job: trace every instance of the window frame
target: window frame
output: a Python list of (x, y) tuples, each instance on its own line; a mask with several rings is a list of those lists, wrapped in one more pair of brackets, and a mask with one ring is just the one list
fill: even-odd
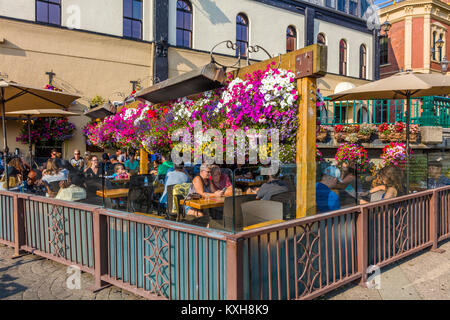
[[(348, 60), (348, 45), (346, 40), (345, 39), (341, 39), (339, 43), (339, 75), (347, 76)], [(344, 43), (345, 47), (344, 47), (340, 44)]]
[[(176, 45), (180, 47), (187, 48), (192, 48), (193, 46), (193, 7), (191, 2), (187, 0), (177, 0), (176, 5), (176, 37)], [(183, 24), (183, 28), (179, 28), (178, 25), (178, 12), (183, 12), (183, 23), (184, 21), (184, 14), (189, 14), (190, 16), (190, 28), (192, 29), (185, 29), (184, 26), (184, 22)], [(189, 42), (188, 46), (184, 46), (184, 35), (185, 31), (189, 33)], [(181, 45), (178, 41), (178, 30), (181, 30), (183, 33), (183, 40)], [(189, 6), (190, 11), (188, 11), (183, 8), (179, 8), (178, 5), (179, 2), (183, 2), (188, 8)]]
[[(61, 26), (62, 24), (62, 0), (59, 0), (59, 3), (53, 2), (55, 0), (35, 0), (35, 20), (37, 23), (55, 26)], [(57, 5), (59, 8), (59, 23), (55, 24), (50, 22), (50, 4)], [(47, 5), (47, 21), (44, 21), (38, 20), (38, 3), (43, 3)]]
[[(289, 25), (286, 30), (286, 53), (291, 52), (297, 50), (297, 32), (295, 27), (291, 25)], [(290, 42), (294, 43), (293, 44), (293, 49), (289, 50), (288, 45), (289, 47)], [(291, 35), (290, 36), (289, 31), (293, 31), (293, 35)]]
[[(144, 4), (143, 0), (130, 0), (131, 2), (132, 8), (131, 17), (125, 16), (125, 0), (122, 1), (123, 7), (123, 23), (122, 28), (123, 26), (122, 34), (124, 38), (128, 39), (139, 40), (143, 40), (143, 22)], [(141, 18), (140, 20), (133, 17), (133, 16), (134, 10), (133, 12), (134, 7), (133, 4), (135, 1), (141, 3)], [(140, 23), (140, 37), (134, 37), (133, 34), (133, 21), (141, 22)], [(131, 22), (131, 35), (125, 35), (125, 29), (124, 25), (126, 20), (130, 20)]]
[(360, 47), (359, 57), (360, 57), (359, 76), (362, 79), (367, 79), (367, 48), (365, 44), (361, 44)]
[[(389, 64), (388, 44), (388, 39), (387, 34), (385, 34), (379, 37), (380, 56), (380, 66), (386, 65)], [(382, 39), (384, 39), (384, 40), (382, 44)]]
[[(249, 41), (249, 20), (247, 15), (243, 13), (238, 13), (236, 16), (236, 45), (237, 43), (236, 56), (238, 56), (239, 52), (241, 57), (247, 57), (247, 53)], [(238, 40), (238, 25), (245, 26), (246, 28), (246, 39), (245, 41), (241, 40)], [(240, 43), (242, 43), (246, 46), (244, 52), (240, 52)], [(246, 24), (242, 24), (237, 21), (238, 17), (241, 17), (243, 21), (244, 20)]]

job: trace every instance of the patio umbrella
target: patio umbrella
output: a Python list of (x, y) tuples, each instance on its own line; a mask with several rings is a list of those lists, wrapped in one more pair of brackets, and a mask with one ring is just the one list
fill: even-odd
[[(345, 91), (330, 95), (331, 101), (361, 99), (407, 99), (406, 122), (406, 154), (409, 162), (409, 130), (411, 112), (410, 109), (410, 98), (437, 95), (442, 95), (450, 93), (450, 76), (441, 74), (426, 74), (414, 72), (401, 72), (392, 76), (356, 87)], [(406, 176), (407, 193), (409, 193), (409, 167)]]
[[(76, 95), (51, 90), (35, 88), (10, 81), (0, 80), (0, 104), (2, 120), (4, 144), (6, 158), (9, 152), (7, 142), (5, 116), (5, 112), (10, 112), (24, 110), (28, 110), (31, 106), (37, 109), (56, 109), (67, 108), (71, 103), (81, 97)], [(5, 169), (6, 177), (6, 185), (8, 190), (9, 179), (7, 171)]]
[(33, 110), (28, 110), (8, 112), (4, 113), (8, 116), (15, 116), (19, 117), (23, 116), (27, 117), (28, 127), (29, 145), (30, 161), (31, 166), (33, 162), (32, 151), (31, 128), (31, 117), (40, 117), (38, 118), (45, 117), (52, 118), (57, 117), (80, 116), (81, 114), (71, 112), (63, 110), (55, 109), (31, 109)]

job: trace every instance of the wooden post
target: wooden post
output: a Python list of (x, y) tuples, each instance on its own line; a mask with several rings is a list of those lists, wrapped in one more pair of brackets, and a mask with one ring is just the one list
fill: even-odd
[(439, 253), (443, 253), (446, 251), (443, 249), (441, 249), (437, 247), (438, 243), (439, 233), (439, 208), (439, 192), (433, 189), (433, 193), (430, 202), (429, 220), (430, 226), (430, 239), (433, 243), (431, 250), (433, 252)]
[(307, 216), (314, 215), (316, 212), (315, 208), (316, 204), (316, 190), (315, 186), (316, 182), (316, 79), (311, 77), (297, 79), (297, 85), (300, 96), (299, 100), (298, 121), (298, 126), (296, 146), (297, 151), (296, 156), (297, 169), (296, 204), (296, 217), (301, 218)]
[(23, 252), (20, 250), (21, 246), (26, 244), (25, 241), (25, 229), (24, 214), (24, 210), (23, 199), (18, 197), (17, 195), (14, 195), (13, 200), (13, 209), (14, 231), (14, 250), (13, 259), (21, 256)]
[(91, 289), (94, 293), (111, 285), (101, 280), (101, 276), (108, 274), (108, 231), (107, 216), (101, 214), (100, 209), (96, 209), (93, 211), (94, 217), (94, 255), (95, 259), (94, 264), (95, 269), (94, 272), (94, 285)]
[(142, 147), (140, 150), (140, 174), (148, 174), (148, 154)]
[(226, 264), (227, 276), (227, 300), (239, 300), (243, 299), (243, 241), (234, 239), (227, 239), (226, 244), (227, 260)]

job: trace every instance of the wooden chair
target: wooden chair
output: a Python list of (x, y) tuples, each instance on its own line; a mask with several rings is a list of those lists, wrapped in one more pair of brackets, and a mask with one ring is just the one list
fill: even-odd
[(283, 221), (283, 206), (281, 202), (272, 201), (268, 200), (256, 200), (254, 201), (246, 202), (241, 204), (243, 219), (243, 229), (245, 230), (269, 224), (278, 223)]

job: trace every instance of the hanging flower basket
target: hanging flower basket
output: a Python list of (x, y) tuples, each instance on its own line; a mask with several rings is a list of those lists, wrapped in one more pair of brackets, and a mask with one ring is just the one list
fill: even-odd
[(367, 168), (368, 164), (367, 150), (361, 146), (351, 143), (345, 143), (340, 145), (335, 155), (335, 159), (338, 164), (338, 166), (342, 166), (343, 162), (354, 168), (358, 171), (363, 171)]

